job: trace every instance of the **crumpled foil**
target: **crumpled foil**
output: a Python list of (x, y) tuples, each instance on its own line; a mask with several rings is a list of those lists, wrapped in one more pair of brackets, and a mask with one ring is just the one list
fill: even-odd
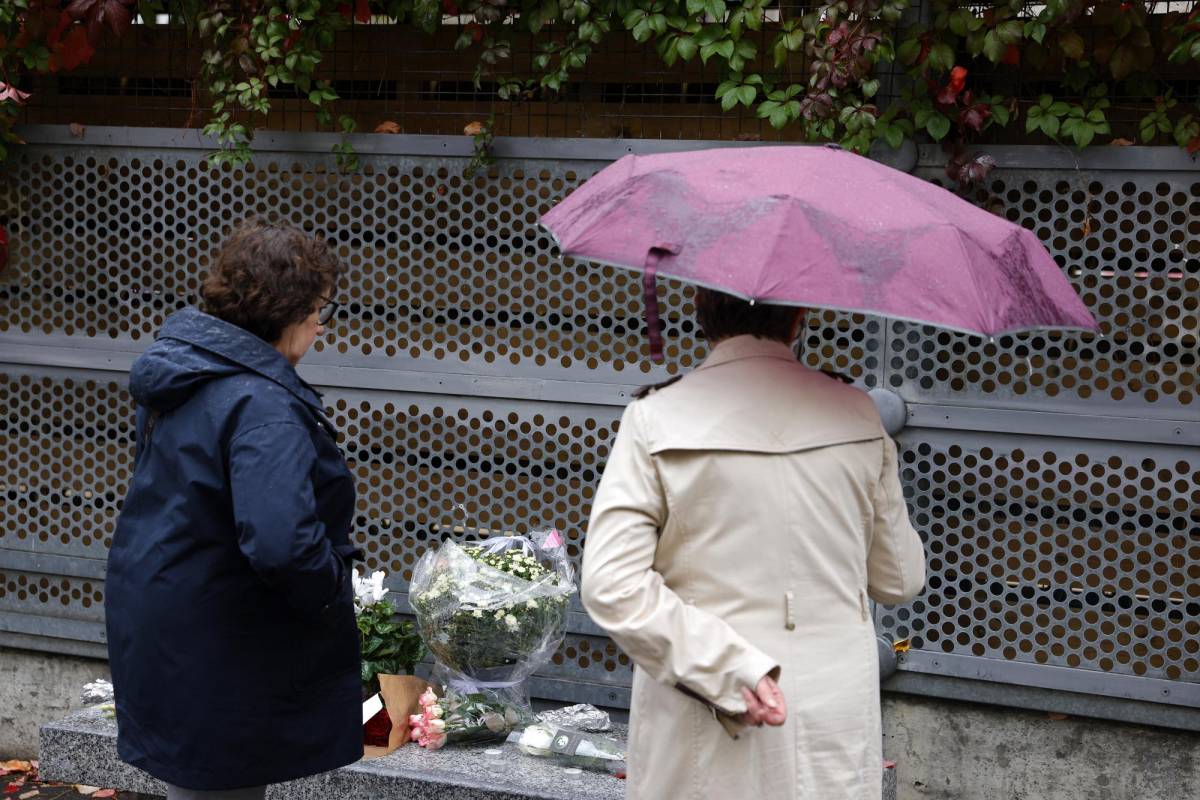
[(542, 722), (587, 732), (606, 732), (611, 730), (611, 721), (607, 712), (601, 710), (590, 704), (579, 704), (539, 713), (538, 717)]
[(113, 684), (109, 681), (101, 678), (84, 685), (81, 691), (81, 704), (86, 707), (110, 703), (114, 702), (114, 695)]

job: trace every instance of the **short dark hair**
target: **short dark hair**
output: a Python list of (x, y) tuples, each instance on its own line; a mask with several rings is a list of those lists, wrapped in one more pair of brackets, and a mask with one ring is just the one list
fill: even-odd
[(725, 293), (705, 288), (698, 288), (695, 293), (696, 320), (708, 340), (713, 341), (740, 335), (751, 335), (761, 338), (779, 341), (790, 344), (796, 317), (803, 310), (798, 307), (758, 303), (752, 305), (747, 301)]
[(340, 261), (321, 239), (307, 234), (293, 227), (251, 218), (237, 225), (223, 245), (201, 288), (202, 310), (248, 331), (271, 343), (279, 341), (285, 328), (308, 317), (319, 299), (332, 293), (342, 269)]

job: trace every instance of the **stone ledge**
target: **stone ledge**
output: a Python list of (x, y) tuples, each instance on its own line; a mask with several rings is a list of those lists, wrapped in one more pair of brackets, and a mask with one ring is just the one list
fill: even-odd
[[(487, 745), (458, 745), (431, 752), (407, 745), (389, 755), (292, 782), (272, 785), (267, 794), (268, 800), (377, 800), (381, 797), (448, 800), (621, 800), (624, 796), (624, 781), (605, 774), (585, 771), (574, 775), (551, 761), (528, 756), (506, 743), (499, 758), (484, 756)], [(47, 780), (103, 786), (150, 795), (165, 795), (164, 784), (119, 760), (116, 750), (116, 723), (96, 709), (88, 709), (41, 727), (40, 774)], [(884, 769), (884, 800), (894, 800), (896, 788), (895, 768)], [(623, 725), (613, 733), (624, 736)]]

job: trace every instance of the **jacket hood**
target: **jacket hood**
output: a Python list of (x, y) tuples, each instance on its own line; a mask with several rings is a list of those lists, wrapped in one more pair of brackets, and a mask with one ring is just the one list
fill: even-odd
[(197, 392), (211, 381), (242, 373), (256, 373), (279, 384), (306, 403), (320, 411), (319, 395), (299, 377), (292, 365), (272, 346), (248, 331), (193, 308), (186, 308), (171, 315), (158, 333), (157, 340), (133, 364), (130, 374), (130, 390), (137, 403), (160, 413), (166, 413), (184, 404)]

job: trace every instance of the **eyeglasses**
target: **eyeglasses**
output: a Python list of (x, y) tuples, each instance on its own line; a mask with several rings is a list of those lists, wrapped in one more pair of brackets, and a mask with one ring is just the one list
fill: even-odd
[(318, 323), (323, 326), (328, 324), (334, 317), (340, 308), (340, 303), (324, 297), (319, 298), (325, 300), (325, 304), (321, 306), (318, 312)]

